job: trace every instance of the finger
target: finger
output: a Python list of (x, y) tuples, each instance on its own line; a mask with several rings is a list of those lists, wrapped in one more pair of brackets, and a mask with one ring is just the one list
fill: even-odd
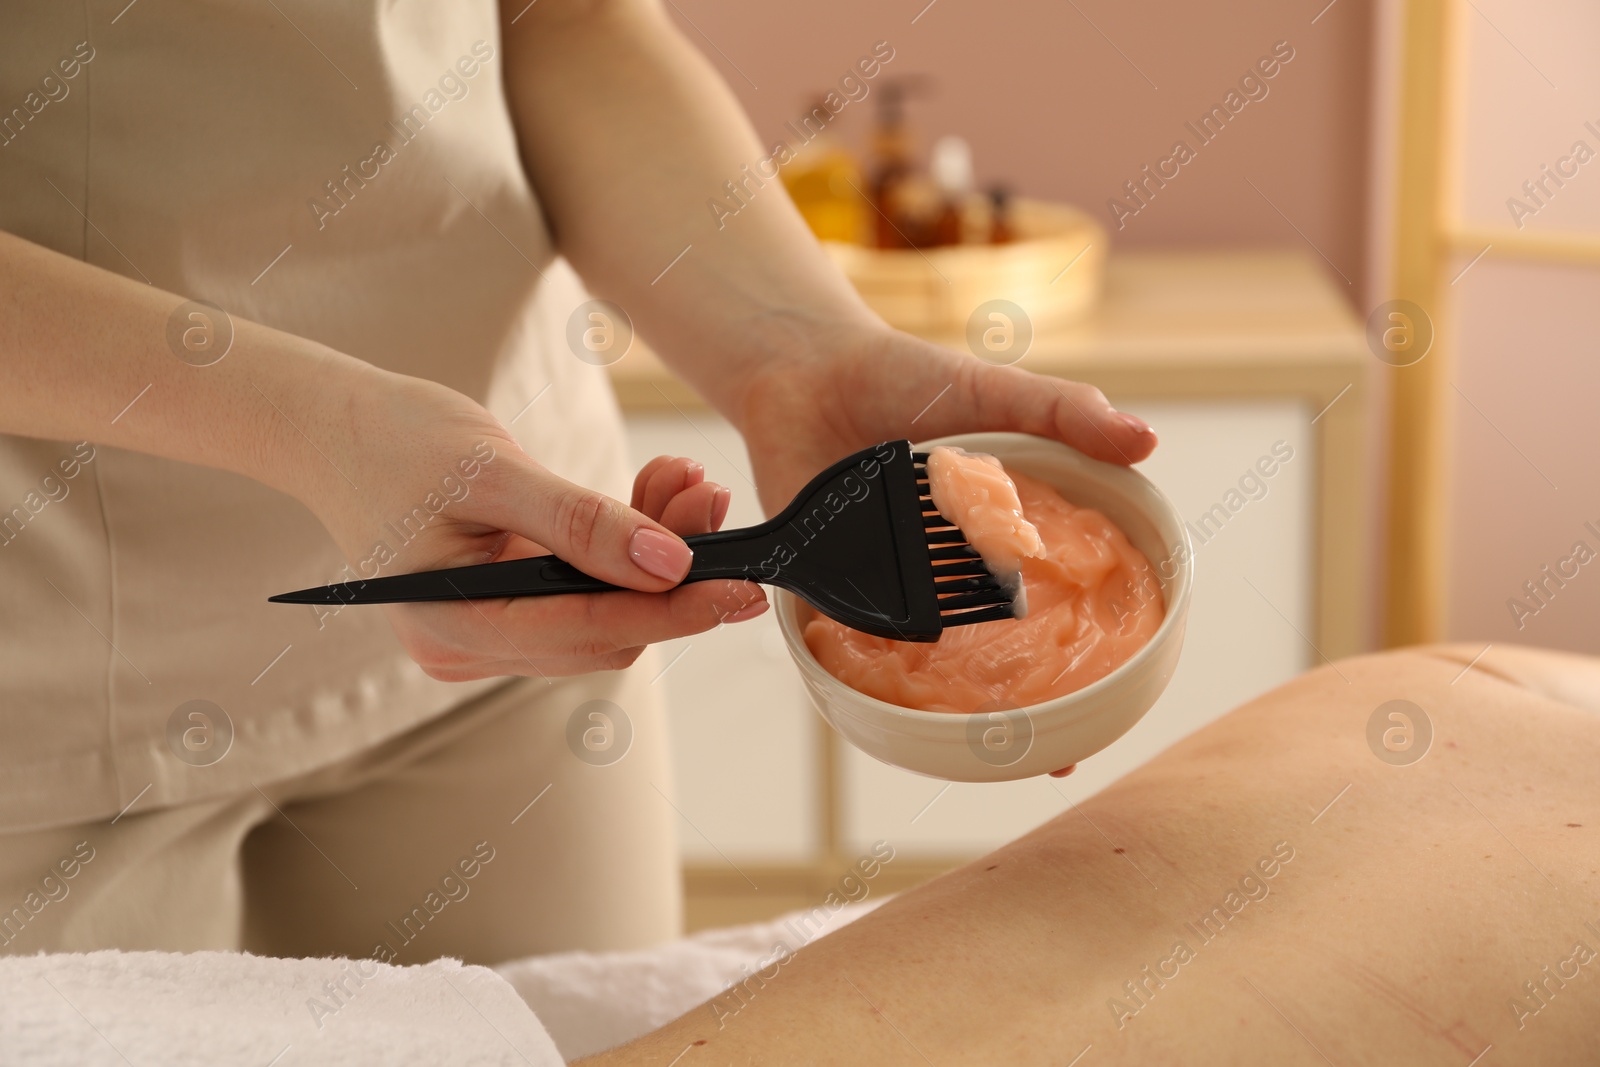
[(495, 627), (473, 628), (492, 655), (504, 656), (508, 638), (520, 654), (536, 660), (564, 657), (602, 656), (625, 649), (705, 632), (723, 623), (745, 621), (766, 612), (768, 604), (762, 587), (750, 582), (717, 580), (683, 585), (665, 594), (621, 592), (552, 597), (528, 597), (490, 603), (500, 606), (498, 613), (488, 612)]
[(716, 531), (721, 529), (728, 515), (731, 503), (731, 491), (726, 487), (719, 486), (714, 498), (709, 527), (709, 531)]
[(628, 588), (659, 593), (683, 579), (692, 561), (692, 552), (680, 538), (646, 515), (604, 495), (562, 479), (528, 459), (515, 458), (485, 475), (493, 479), (480, 499), (482, 509), (473, 519), (492, 524), (549, 548), (556, 556), (592, 576)]
[(1147, 458), (1159, 442), (1153, 430), (1139, 418), (1117, 411), (1097, 387), (1030, 373), (1015, 367), (1000, 367), (960, 358), (949, 400), (930, 411), (939, 434), (979, 430), (1012, 430), (1057, 439), (1098, 460), (1129, 465)]
[(672, 457), (653, 472), (644, 489), (640, 511), (659, 521), (667, 505), (676, 495), (702, 482), (704, 478), (704, 467), (694, 460), (682, 457)]
[(705, 632), (722, 624), (746, 621), (764, 613), (769, 605), (761, 585), (745, 581), (721, 580), (683, 585), (664, 596), (626, 593), (591, 596), (584, 623), (576, 633), (613, 650), (658, 642)]
[(643, 646), (594, 656), (577, 657), (569, 656), (540, 659), (522, 658), (478, 662), (468, 666), (434, 669), (429, 674), (438, 680), (455, 682), (510, 676), (553, 678), (574, 676), (605, 670), (622, 670), (632, 665), (645, 650)]
[(675, 457), (660, 455), (650, 461), (642, 467), (636, 476), (633, 485), (630, 503), (635, 510), (643, 510), (645, 488), (653, 475), (666, 464), (672, 461)]
[(637, 646), (597, 656), (583, 657), (563, 657), (545, 661), (539, 665), (552, 677), (562, 677), (593, 673), (597, 671), (615, 671), (630, 668), (646, 650), (646, 646)]
[(428, 639), (411, 651), (432, 677), (447, 681), (461, 681), (501, 675), (552, 676), (625, 668), (645, 645), (704, 632), (722, 624), (744, 621), (766, 612), (768, 605), (760, 585), (737, 581), (714, 581), (683, 586), (664, 594), (629, 592), (398, 605), (388, 608), (414, 624), (403, 629), (428, 634)]
[(682, 536), (705, 533), (718, 529), (727, 512), (730, 493), (728, 489), (711, 482), (702, 482), (681, 492), (669, 502), (658, 519), (670, 530)]

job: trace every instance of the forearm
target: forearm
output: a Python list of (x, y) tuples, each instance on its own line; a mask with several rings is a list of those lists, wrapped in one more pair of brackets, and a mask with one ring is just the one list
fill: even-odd
[[(197, 331), (180, 359), (169, 339), (169, 324), (185, 298), (124, 278), (0, 231), (0, 432), (48, 439), (85, 440), (232, 471), (300, 496), (338, 474), (321, 461), (311, 441), (326, 441), (339, 427), (338, 397), (371, 370), (367, 364), (291, 335), (234, 317), (232, 343), (221, 360), (201, 367), (210, 358)], [(182, 320), (177, 331), (214, 329), (223, 338), (228, 324), (218, 321)]]
[(763, 150), (728, 88), (652, 0), (603, 0), (585, 5), (543, 0), (510, 25), (522, 3), (509, 4), (504, 31), (508, 91), (524, 161), (562, 250), (595, 291), (622, 306), (661, 356), (736, 423), (743, 386), (766, 361), (792, 355), (836, 331), (881, 328), (810, 234), (776, 177), (753, 191), (737, 214), (719, 222), (706, 204), (770, 153)]

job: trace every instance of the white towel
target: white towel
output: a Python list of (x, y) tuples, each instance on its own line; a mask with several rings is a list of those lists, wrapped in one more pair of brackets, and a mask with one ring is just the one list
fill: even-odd
[(0, 1065), (93, 1067), (151, 1063), (180, 1066), (241, 1064), (287, 1067), (381, 1063), (388, 1067), (453, 1063), (550, 1067), (624, 1043), (670, 1021), (768, 965), (778, 944), (792, 951), (870, 911), (879, 901), (795, 913), (769, 923), (708, 931), (672, 943), (631, 952), (567, 953), (510, 962), (492, 971), (446, 959), (421, 966), (395, 967), (368, 960), (270, 958), (223, 952), (191, 953), (123, 952), (0, 957)]
[(705, 931), (672, 943), (635, 951), (596, 953), (574, 952), (535, 957), (500, 965), (495, 969), (535, 1011), (562, 1055), (571, 1060), (609, 1049), (656, 1029), (761, 970), (773, 959), (773, 948), (781, 942), (790, 952), (851, 922), (883, 902), (876, 899), (829, 909), (795, 912), (771, 922)]
[(553, 1067), (564, 1062), (538, 1020), (507, 983), (490, 970), (445, 960), (414, 967), (395, 967), (368, 960), (275, 959), (220, 952), (186, 954), (100, 951), (92, 953), (0, 958), (0, 1064), (124, 1067), (128, 1064), (205, 1065), (419, 1065), (458, 1063)]

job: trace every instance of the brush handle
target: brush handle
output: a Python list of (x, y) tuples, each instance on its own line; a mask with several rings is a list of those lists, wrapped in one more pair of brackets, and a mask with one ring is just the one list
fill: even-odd
[[(447, 598), (451, 599), (464, 595), (481, 597), (543, 595), (611, 591), (623, 588), (592, 577), (570, 564), (552, 557), (533, 557), (526, 559), (410, 575), (396, 576), (396, 580), (412, 577), (436, 576), (461, 588)], [(720, 579), (770, 581), (777, 575), (774, 554), (777, 549), (771, 538), (772, 522), (751, 527), (684, 537), (694, 554), (692, 564), (681, 584)], [(473, 585), (462, 583), (464, 577)], [(467, 573), (479, 571), (481, 576)]]
[[(549, 555), (382, 577), (301, 590), (272, 597), (273, 602), (339, 605), (441, 601), (603, 592), (626, 588), (594, 578), (568, 563)], [(740, 579), (771, 582), (777, 575), (774, 553), (779, 550), (771, 536), (775, 531), (775, 520), (752, 527), (684, 537), (695, 556), (684, 583), (718, 579)]]

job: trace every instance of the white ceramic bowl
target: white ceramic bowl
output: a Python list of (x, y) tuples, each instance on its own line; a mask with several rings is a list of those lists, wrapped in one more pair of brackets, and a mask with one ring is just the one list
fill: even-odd
[(938, 444), (997, 455), (1007, 468), (1053, 485), (1071, 503), (1099, 510), (1121, 529), (1155, 567), (1167, 613), (1151, 640), (1124, 664), (1091, 685), (1047, 702), (985, 713), (959, 714), (908, 709), (862, 694), (825, 671), (803, 641), (803, 619), (810, 614), (798, 598), (778, 590), (775, 600), (779, 625), (814, 705), (828, 723), (858, 748), (881, 761), (927, 776), (954, 781), (1003, 781), (1027, 778), (1066, 767), (1100, 751), (1129, 730), (1152, 706), (1170, 681), (1180, 655), (1192, 585), (1193, 552), (1185, 525), (1168, 499), (1145, 477), (1133, 469), (1093, 460), (1057, 441), (1013, 433), (975, 433), (918, 443), (919, 452)]

